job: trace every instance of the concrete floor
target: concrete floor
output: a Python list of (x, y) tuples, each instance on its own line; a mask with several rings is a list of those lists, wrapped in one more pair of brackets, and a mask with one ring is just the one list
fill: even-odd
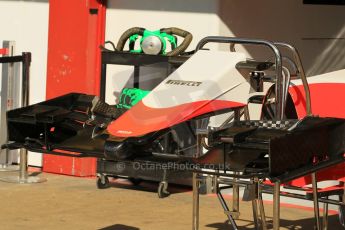
[[(174, 193), (170, 197), (163, 199), (158, 199), (156, 192), (157, 184), (144, 182), (139, 186), (133, 187), (128, 181), (116, 181), (110, 189), (100, 190), (96, 188), (95, 179), (78, 178), (49, 174), (41, 174), (40, 176), (48, 178), (48, 183), (23, 185), (0, 182), (0, 229), (74, 229), (130, 230), (162, 230), (169, 229), (182, 230), (191, 229), (192, 199), (192, 192), (185, 188), (175, 187), (169, 189)], [(228, 224), (216, 197), (209, 195), (200, 197), (201, 208), (200, 219), (200, 230), (220, 230), (231, 229)], [(283, 206), (281, 210), (281, 219), (282, 229), (313, 229), (313, 214), (311, 210)], [(241, 216), (238, 222), (240, 229), (253, 229), (250, 202), (241, 202), (240, 206)], [(331, 230), (341, 229), (336, 215), (331, 215), (329, 225)], [(271, 223), (272, 206), (268, 201), (265, 205), (269, 223)], [(1, 172), (0, 177), (5, 175)]]

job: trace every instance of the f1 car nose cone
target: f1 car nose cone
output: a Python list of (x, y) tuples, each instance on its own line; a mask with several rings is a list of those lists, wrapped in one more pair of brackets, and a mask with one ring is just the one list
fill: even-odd
[(158, 37), (154, 36), (147, 36), (143, 41), (141, 45), (142, 49), (145, 54), (149, 54), (156, 55), (160, 53), (162, 49), (162, 43), (160, 39)]

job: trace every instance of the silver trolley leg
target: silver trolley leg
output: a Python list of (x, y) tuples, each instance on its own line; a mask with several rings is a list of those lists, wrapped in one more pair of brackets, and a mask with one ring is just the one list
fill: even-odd
[(255, 229), (260, 229), (267, 230), (267, 224), (266, 219), (263, 202), (262, 198), (261, 185), (260, 183), (262, 182), (260, 179), (256, 178), (254, 178), (255, 190), (255, 199), (252, 200), (253, 216)]
[(262, 194), (261, 189), (260, 180), (258, 183), (258, 203), (260, 212), (262, 227), (263, 230), (267, 230), (267, 225), (265, 213), (263, 202)]
[[(231, 216), (235, 219), (238, 219), (239, 217), (239, 185), (235, 184), (233, 186), (233, 202), (232, 209), (233, 215)], [(236, 181), (237, 179), (235, 178), (234, 180)]]
[(193, 173), (193, 207), (192, 226), (192, 230), (198, 230), (199, 228), (199, 186), (198, 173)]
[[(324, 203), (323, 206), (323, 219), (322, 226), (323, 224), (322, 228), (323, 230), (327, 230), (328, 228), (328, 203)], [(328, 197), (327, 198), (328, 200)]]
[[(193, 184), (193, 208), (192, 225), (192, 229), (194, 230), (198, 230), (199, 228), (199, 199), (200, 187), (199, 174), (195, 172), (193, 172), (192, 182)], [(196, 121), (196, 125), (197, 133), (196, 131), (197, 143), (197, 148), (194, 157), (200, 157), (202, 154), (202, 143), (201, 145), (202, 139), (202, 135), (200, 134), (200, 130), (203, 126), (203, 122), (202, 120), (198, 120)]]
[(275, 182), (274, 184), (273, 201), (273, 230), (279, 230), (280, 226), (280, 182)]
[(259, 219), (258, 214), (257, 199), (253, 199), (252, 201), (252, 205), (253, 217), (255, 229), (260, 229)]
[[(232, 218), (234, 219), (238, 219), (239, 217), (239, 185), (235, 183), (234, 182), (233, 187), (233, 195), (232, 214), (233, 212)], [(239, 110), (235, 110), (234, 113), (234, 121), (240, 121), (241, 117), (241, 111)], [(244, 114), (245, 120), (249, 120), (249, 111), (247, 105), (244, 109)], [(237, 172), (235, 172), (235, 175), (240, 174)], [(235, 177), (234, 180), (236, 183), (237, 179)]]
[(314, 213), (316, 222), (316, 228), (317, 230), (321, 230), (321, 224), (319, 211), (318, 194), (317, 182), (316, 178), (316, 174), (314, 173), (311, 174), (312, 180), (313, 198)]
[(26, 180), (28, 180), (28, 175), (27, 158), (27, 150), (22, 148), (21, 150), (20, 148), (20, 159), (19, 182), (21, 183), (25, 183)]

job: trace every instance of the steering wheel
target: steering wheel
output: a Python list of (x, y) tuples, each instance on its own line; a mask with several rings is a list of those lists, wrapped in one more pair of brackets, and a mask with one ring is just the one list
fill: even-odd
[[(133, 27), (124, 32), (121, 36), (117, 44), (116, 49), (118, 51), (124, 51), (124, 46), (129, 39), (129, 51), (132, 52), (137, 53), (156, 54), (154, 55), (160, 54), (168, 56), (177, 56), (184, 52), (188, 47), (192, 40), (192, 34), (189, 32), (175, 27), (167, 28), (163, 28), (157, 31), (150, 31), (144, 28), (138, 27)], [(141, 36), (140, 43), (140, 50), (135, 50), (134, 48), (136, 40)], [(167, 40), (171, 45), (171, 51), (165, 53), (166, 45)], [(177, 46), (177, 41), (176, 35), (184, 38), (183, 42)]]

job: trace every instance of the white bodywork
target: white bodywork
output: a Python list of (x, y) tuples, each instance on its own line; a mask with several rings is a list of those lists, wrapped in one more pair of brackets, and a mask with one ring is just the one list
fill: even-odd
[(148, 94), (145, 98), (108, 126), (109, 133), (115, 136), (122, 137), (133, 137), (142, 135), (170, 127), (203, 114), (242, 106), (246, 105), (250, 89), (250, 85), (248, 81), (236, 68), (237, 63), (246, 60), (246, 56), (242, 53), (236, 53), (216, 51), (207, 51), (201, 50), (196, 53)]
[[(169, 76), (159, 85), (154, 89), (152, 93), (147, 96), (143, 99), (143, 103), (147, 106), (153, 108), (171, 107), (198, 101), (211, 100), (230, 100), (246, 104), (248, 99), (249, 87), (248, 83), (235, 67), (237, 63), (246, 60), (245, 54), (241, 53), (236, 53), (216, 51), (206, 51), (200, 50), (188, 60), (179, 68)], [(191, 82), (200, 82), (201, 84), (197, 86), (166, 84), (166, 83), (172, 80), (179, 80)]]

